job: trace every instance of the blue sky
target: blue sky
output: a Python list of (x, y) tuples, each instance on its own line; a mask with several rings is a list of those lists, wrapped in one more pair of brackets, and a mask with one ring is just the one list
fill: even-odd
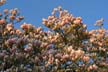
[[(18, 8), (20, 11), (22, 16), (23, 15), (25, 18), (24, 22), (30, 23), (36, 26), (36, 27), (43, 26), (42, 23), (42, 18), (47, 18), (50, 14), (51, 16), (51, 13), (53, 9), (54, 8), (60, 6), (62, 6), (62, 8), (68, 10), (72, 15), (73, 13), (73, 16), (77, 17), (79, 16), (83, 18), (83, 23), (85, 23), (90, 31), (91, 29), (95, 28), (93, 26), (96, 20), (103, 18), (104, 18), (105, 22), (104, 21), (105, 27), (106, 29), (108, 26), (108, 0), (7, 0), (7, 2), (4, 6), (0, 7), (0, 13), (3, 9), (8, 8), (6, 9)], [(18, 24), (15, 26), (19, 28), (19, 24)]]

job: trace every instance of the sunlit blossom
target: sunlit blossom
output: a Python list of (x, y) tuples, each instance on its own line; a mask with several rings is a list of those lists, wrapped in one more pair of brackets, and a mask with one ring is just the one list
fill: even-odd
[(13, 25), (11, 24), (7, 24), (6, 29), (9, 31), (13, 29)]

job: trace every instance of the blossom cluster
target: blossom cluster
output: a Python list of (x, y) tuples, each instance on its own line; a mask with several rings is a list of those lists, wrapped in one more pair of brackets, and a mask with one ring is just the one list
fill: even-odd
[(0, 0), (0, 6), (4, 5), (6, 2), (6, 0)]

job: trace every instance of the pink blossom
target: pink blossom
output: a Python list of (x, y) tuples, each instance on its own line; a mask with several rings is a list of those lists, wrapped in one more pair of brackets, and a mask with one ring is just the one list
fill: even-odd
[(16, 38), (11, 38), (13, 39), (8, 39), (7, 42), (7, 44), (11, 45), (16, 43)]
[(9, 31), (13, 29), (13, 25), (11, 24), (7, 24), (6, 29)]
[(79, 18), (77, 18), (72, 22), (75, 24), (81, 24), (82, 23), (82, 19), (78, 17)]
[(6, 24), (6, 23), (5, 19), (1, 19), (0, 21), (0, 25)]

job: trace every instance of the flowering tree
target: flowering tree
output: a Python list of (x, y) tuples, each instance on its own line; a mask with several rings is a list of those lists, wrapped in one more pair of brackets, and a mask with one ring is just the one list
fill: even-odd
[[(63, 8), (59, 7), (58, 8), (54, 8), (52, 15), (47, 18), (49, 19), (43, 19), (43, 23), (49, 30), (50, 31), (45, 31), (40, 27), (37, 28), (30, 24), (25, 23), (21, 25), (21, 29), (15, 29), (14, 26), (16, 23), (20, 23), (24, 18), (23, 16), (20, 16), (19, 11), (18, 9), (13, 9), (11, 10), (5, 9), (3, 15), (1, 12), (0, 15), (0, 71), (13, 72), (107, 72), (108, 70), (108, 44), (108, 31), (103, 28), (103, 19), (96, 21), (95, 25), (99, 27), (99, 29), (95, 30), (87, 31), (87, 28), (85, 24), (83, 24), (82, 19), (81, 17), (75, 17), (70, 14), (67, 10), (63, 10), (61, 9)], [(1, 1), (1, 2), (3, 6), (2, 0)], [(5, 0), (3, 0), (4, 3)]]

